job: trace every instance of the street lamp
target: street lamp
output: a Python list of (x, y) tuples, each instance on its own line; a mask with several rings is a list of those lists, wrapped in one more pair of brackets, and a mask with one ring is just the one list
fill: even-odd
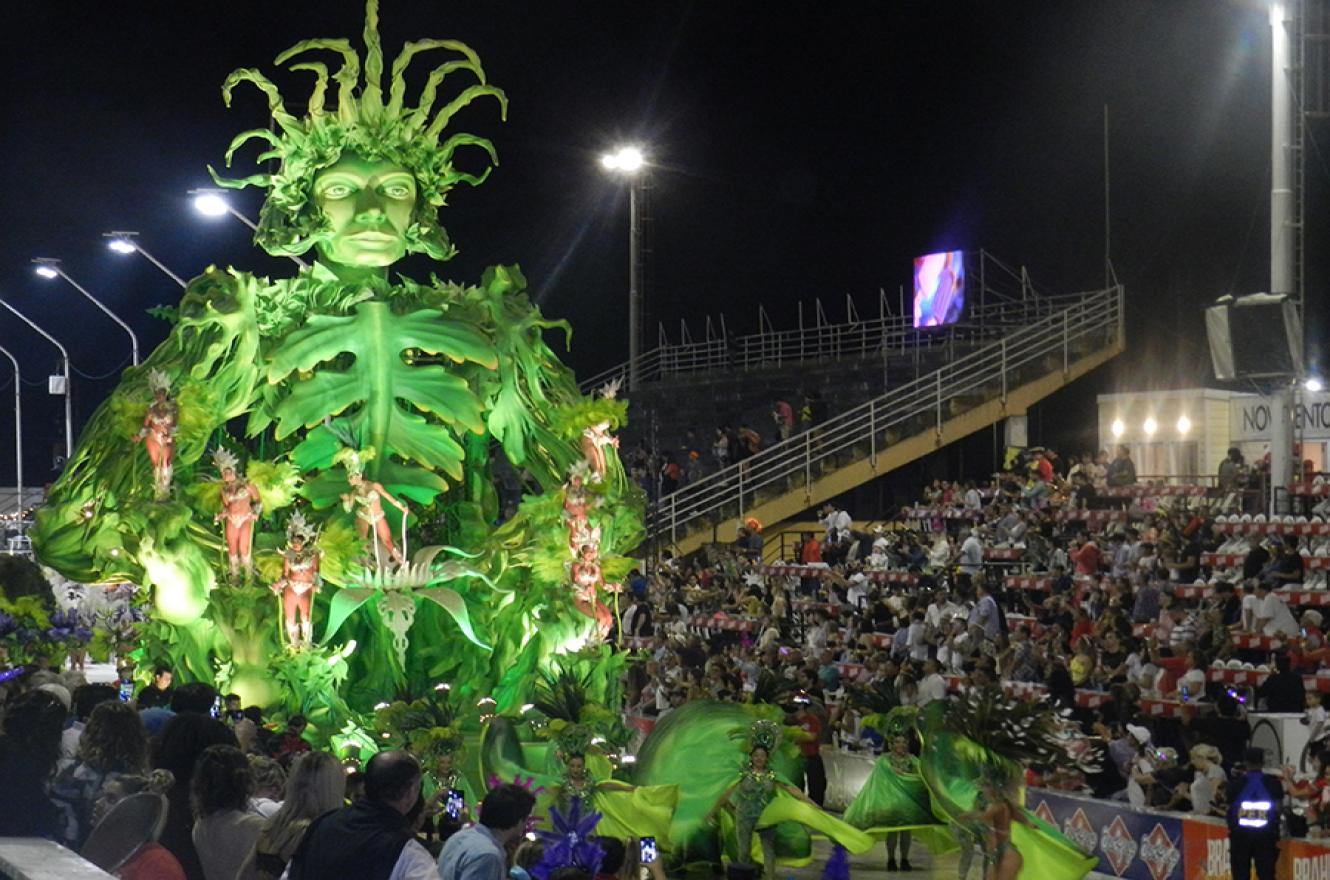
[(108, 239), (108, 248), (116, 253), (128, 255), (134, 253), (138, 253), (183, 289), (187, 286), (186, 282), (179, 276), (169, 269), (150, 253), (145, 250), (137, 240), (138, 232), (126, 231), (113, 231), (102, 234), (104, 238)]
[(601, 157), (601, 164), (607, 171), (628, 178), (630, 195), (629, 332), (628, 386), (629, 391), (636, 390), (639, 383), (642, 333), (641, 252), (641, 191), (647, 165), (642, 149), (634, 146), (623, 146)]
[(36, 258), (32, 261), (36, 266), (35, 272), (40, 276), (47, 279), (62, 278), (115, 322), (129, 335), (131, 342), (131, 354), (133, 366), (138, 366), (139, 362), (138, 340), (130, 326), (86, 289), (78, 283), (61, 268), (61, 261), (53, 258)]
[(29, 318), (3, 299), (0, 299), (0, 305), (15, 315), (60, 351), (62, 361), (63, 387), (62, 391), (65, 401), (65, 434), (66, 464), (72, 457), (72, 399), (71, 394), (72, 388), (70, 372), (70, 360), (67, 349), (57, 340)]
[[(246, 216), (235, 209), (225, 196), (225, 190), (213, 188), (198, 188), (187, 191), (193, 198), (194, 208), (201, 214), (208, 217), (222, 217), (228, 214), (242, 223), (254, 232), (258, 231), (257, 224)], [(290, 259), (302, 268), (307, 268), (308, 264), (298, 256), (288, 255)]]
[(15, 379), (15, 449), (17, 502), (16, 523), (21, 536), (23, 530), (23, 473), (22, 440), (21, 393), (21, 375), (19, 363), (13, 354), (0, 346), (0, 353), (7, 357), (13, 367)]

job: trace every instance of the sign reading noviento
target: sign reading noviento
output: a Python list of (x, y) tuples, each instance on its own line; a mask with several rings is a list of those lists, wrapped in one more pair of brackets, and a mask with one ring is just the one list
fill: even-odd
[[(1236, 442), (1268, 440), (1270, 436), (1272, 409), (1270, 399), (1266, 397), (1233, 397), (1230, 406), (1230, 441)], [(1330, 393), (1313, 394), (1304, 392), (1293, 408), (1294, 431), (1300, 432), (1304, 440), (1330, 440)]]

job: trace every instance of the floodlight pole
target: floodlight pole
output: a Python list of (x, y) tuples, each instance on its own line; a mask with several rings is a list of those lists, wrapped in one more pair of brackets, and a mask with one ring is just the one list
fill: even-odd
[(131, 342), (131, 350), (132, 366), (139, 366), (139, 350), (137, 336), (129, 325), (63, 270), (60, 261), (48, 258), (37, 258), (32, 261), (40, 266), (45, 266), (67, 282), (109, 317), (129, 335)]
[(133, 249), (183, 289), (187, 287), (187, 282), (167, 267), (139, 244), (136, 232), (113, 231), (103, 234), (105, 238), (111, 239), (113, 244), (122, 241), (133, 247)]
[(21, 406), (21, 373), (19, 363), (13, 354), (0, 346), (0, 353), (7, 357), (13, 366), (15, 381), (15, 448), (17, 503), (16, 521), (20, 536), (23, 532), (23, 496), (24, 492), (23, 481), (22, 425)]
[(72, 457), (72, 388), (70, 360), (67, 349), (57, 340), (29, 318), (6, 301), (0, 297), (0, 305), (7, 309), (58, 349), (61, 354), (64, 383), (65, 413), (65, 434), (66, 464)]
[(646, 171), (632, 176), (629, 189), (630, 201), (629, 278), (629, 356), (628, 387), (629, 391), (636, 391), (639, 385), (642, 335), (642, 294), (640, 281), (641, 263), (641, 221), (642, 181)]

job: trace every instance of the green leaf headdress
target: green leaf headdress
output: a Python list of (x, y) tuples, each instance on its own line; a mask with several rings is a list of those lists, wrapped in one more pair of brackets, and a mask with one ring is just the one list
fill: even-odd
[[(256, 162), (279, 161), (278, 171), (235, 179), (224, 178), (209, 168), (218, 185), (234, 188), (260, 186), (269, 190), (254, 240), (272, 255), (298, 255), (306, 252), (326, 237), (328, 226), (311, 193), (316, 173), (336, 163), (344, 153), (354, 153), (368, 161), (388, 161), (402, 166), (415, 176), (419, 193), (411, 223), (406, 233), (408, 250), (446, 261), (457, 252), (436, 217), (449, 191), (460, 182), (479, 186), (499, 159), (491, 141), (469, 133), (454, 133), (441, 140), (445, 128), (458, 112), (482, 96), (497, 100), (505, 120), (508, 100), (502, 90), (489, 84), (477, 53), (460, 41), (430, 39), (407, 43), (392, 63), (386, 100), (383, 87), (384, 59), (378, 28), (378, 0), (366, 0), (363, 61), (347, 39), (313, 39), (300, 42), (276, 57), (274, 64), (313, 74), (315, 79), (304, 119), (289, 113), (275, 84), (253, 67), (233, 71), (221, 87), (228, 108), (235, 86), (246, 81), (266, 95), (274, 126), (244, 131), (233, 140), (224, 157), (228, 168), (237, 150), (252, 140), (264, 141), (268, 148), (256, 157)], [(413, 108), (405, 104), (405, 72), (416, 54), (442, 49), (459, 56), (432, 69)], [(478, 175), (460, 171), (453, 164), (453, 157), (462, 146), (483, 149), (492, 164)], [(454, 73), (468, 73), (476, 80), (436, 111), (435, 104), (444, 81)], [(334, 73), (322, 61), (306, 60), (287, 64), (314, 51), (329, 51), (340, 57), (341, 64)], [(330, 81), (336, 85), (336, 109), (326, 106)]]
[(763, 719), (755, 722), (750, 726), (746, 740), (746, 751), (750, 752), (758, 748), (762, 748), (771, 756), (781, 744), (782, 736), (782, 726), (775, 721)]

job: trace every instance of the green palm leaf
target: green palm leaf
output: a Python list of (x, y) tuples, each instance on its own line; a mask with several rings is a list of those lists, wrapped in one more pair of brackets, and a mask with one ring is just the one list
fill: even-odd
[(425, 309), (395, 316), (387, 302), (358, 303), (353, 315), (315, 315), (288, 338), (269, 363), (268, 382), (276, 385), (298, 371), (314, 374), (291, 383), (290, 391), (273, 407), (277, 423), (275, 435), (280, 440), (303, 428), (314, 428), (329, 414), (336, 415), (360, 438), (362, 445), (375, 447), (381, 455), (369, 465), (368, 474), (377, 480), (389, 453), (460, 481), (464, 451), (457, 436), (464, 431), (484, 432), (482, 403), (464, 379), (443, 366), (408, 364), (405, 353), (412, 349), (445, 357), (456, 363), (471, 362), (491, 369), (498, 364), (492, 346), (479, 328), (441, 316), (437, 310)]

